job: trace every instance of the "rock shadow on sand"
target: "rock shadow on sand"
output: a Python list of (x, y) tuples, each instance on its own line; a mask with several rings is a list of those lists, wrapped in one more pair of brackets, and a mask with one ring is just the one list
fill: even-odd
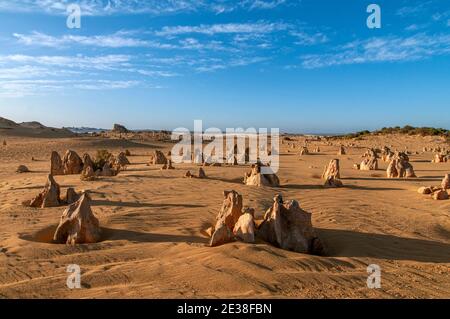
[[(329, 188), (325, 187), (322, 185), (317, 185), (295, 184), (286, 184), (288, 185), (284, 185), (280, 188), (292, 189), (303, 190), (329, 190)], [(397, 190), (402, 190), (401, 188), (385, 187), (368, 187), (356, 185), (345, 185), (339, 189), (343, 189), (362, 190), (374, 191), (378, 191)]]
[[(92, 245), (107, 241), (127, 241), (135, 243), (192, 243), (207, 244), (208, 239), (196, 236), (176, 235), (163, 234), (143, 232), (129, 230), (106, 228), (108, 227), (101, 227), (101, 236), (100, 241), (94, 244), (81, 244), (77, 246)], [(53, 237), (58, 225), (52, 225), (33, 233), (27, 234), (20, 234), (19, 238), (26, 241), (49, 244), (61, 245), (65, 246), (65, 244), (59, 244), (53, 241)]]
[(405, 260), (421, 262), (440, 263), (450, 263), (450, 245), (442, 242), (411, 238), (406, 238), (390, 235), (367, 233), (363, 233), (345, 230), (321, 229), (316, 229), (320, 237), (325, 243), (327, 247), (327, 252), (326, 256), (330, 257), (371, 258), (375, 258), (391, 260)]
[(204, 205), (186, 204), (181, 204), (151, 203), (129, 202), (114, 201), (104, 200), (92, 200), (91, 205), (92, 206), (111, 206), (120, 207), (143, 208), (165, 208), (169, 207), (186, 208), (202, 208), (206, 206)]

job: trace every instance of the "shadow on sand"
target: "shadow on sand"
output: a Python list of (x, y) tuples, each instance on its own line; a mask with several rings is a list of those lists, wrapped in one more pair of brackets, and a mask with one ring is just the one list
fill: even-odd
[(204, 205), (182, 204), (166, 204), (162, 203), (160, 204), (150, 203), (128, 202), (113, 201), (105, 200), (92, 200), (91, 202), (91, 206), (112, 206), (121, 207), (144, 208), (163, 208), (167, 207), (188, 208), (202, 208), (206, 206)]
[(128, 230), (106, 228), (102, 228), (102, 233), (103, 241), (125, 240), (136, 243), (149, 243), (151, 242), (162, 243), (166, 242), (171, 243), (202, 243), (206, 244), (209, 239), (196, 236), (176, 235), (162, 234), (141, 232)]
[(366, 233), (362, 233), (353, 231), (324, 229), (316, 229), (320, 237), (327, 246), (327, 257), (359, 257), (376, 258), (392, 260), (408, 260), (421, 262), (450, 263), (450, 244), (434, 241), (410, 238), (405, 238), (389, 235)]
[[(342, 187), (338, 189), (343, 189), (364, 190), (381, 191), (392, 190), (402, 190), (401, 188), (383, 187), (368, 187), (353, 185), (345, 185)], [(310, 185), (302, 184), (304, 185), (296, 184), (288, 184), (286, 185), (282, 185), (282, 187), (280, 188), (291, 189), (305, 190), (324, 189), (329, 189), (331, 188), (327, 188), (322, 185), (318, 184), (319, 185)]]
[[(202, 243), (206, 244), (209, 239), (196, 236), (176, 235), (163, 234), (151, 233), (111, 228), (101, 227), (101, 238), (100, 242), (109, 241), (117, 241), (124, 240), (136, 243), (151, 243), (149, 242), (162, 243), (166, 242), (169, 243)], [(56, 244), (52, 239), (58, 225), (52, 225), (31, 234), (22, 234), (18, 236), (23, 240), (34, 242), (52, 244)]]

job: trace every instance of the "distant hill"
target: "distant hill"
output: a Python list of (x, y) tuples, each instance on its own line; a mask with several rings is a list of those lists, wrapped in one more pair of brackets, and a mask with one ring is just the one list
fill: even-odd
[(48, 127), (36, 121), (30, 122), (17, 123), (11, 120), (1, 117), (0, 118), (0, 136), (12, 136), (35, 137), (47, 137), (51, 138), (64, 137), (71, 137), (76, 136), (76, 134), (66, 129), (62, 129), (58, 128)]

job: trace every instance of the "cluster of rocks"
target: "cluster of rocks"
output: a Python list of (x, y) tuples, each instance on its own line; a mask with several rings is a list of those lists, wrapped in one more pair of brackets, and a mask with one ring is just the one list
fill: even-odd
[(125, 170), (130, 163), (124, 152), (120, 152), (116, 158), (114, 155), (108, 153), (106, 159), (98, 159), (94, 162), (88, 153), (84, 154), (82, 159), (75, 151), (67, 150), (63, 158), (55, 151), (52, 152), (51, 157), (51, 173), (53, 176), (62, 175), (66, 175), (81, 174), (81, 180), (86, 181), (91, 181), (100, 176), (116, 176), (121, 170)]
[(360, 170), (368, 171), (373, 170), (378, 170), (378, 155), (376, 150), (372, 148), (370, 149), (369, 149), (364, 153), (362, 157), (363, 159), (361, 163), (362, 164), (354, 164), (354, 168)]
[(260, 171), (264, 165), (259, 162), (252, 165), (251, 170), (244, 175), (244, 184), (250, 186), (255, 186), (262, 187), (260, 186), (279, 187), (280, 183), (278, 176), (275, 174), (264, 174)]
[(193, 174), (189, 171), (187, 171), (183, 177), (186, 178), (196, 178), (203, 179), (207, 178), (206, 174), (203, 168), (200, 167), (198, 170), (198, 175), (195, 175)]
[(442, 152), (443, 153), (439, 153), (435, 154), (434, 159), (433, 158), (432, 163), (445, 163), (449, 160), (447, 156), (447, 154)]
[(395, 154), (395, 153), (391, 151), (391, 150), (388, 146), (384, 146), (381, 152), (381, 158), (383, 162), (391, 162)]
[(165, 165), (168, 163), (168, 159), (167, 158), (162, 151), (156, 150), (150, 156), (150, 160), (148, 164), (149, 165)]
[(255, 219), (255, 209), (243, 206), (243, 199), (241, 195), (235, 191), (225, 191), (223, 205), (216, 219), (215, 225), (206, 231), (211, 237), (210, 246), (214, 247), (238, 240), (248, 243), (254, 243), (257, 237), (282, 249), (289, 250), (301, 253), (318, 254), (324, 254), (323, 245), (316, 234), (311, 221), (311, 214), (306, 212), (300, 208), (299, 203), (295, 200), (284, 202), (281, 195), (277, 195), (274, 199), (272, 207), (268, 209), (260, 226), (256, 228)]
[(450, 189), (450, 174), (446, 174), (443, 179), (441, 183), (440, 187), (432, 186), (425, 187), (421, 187), (418, 189), (418, 193), (424, 195), (429, 195), (435, 200), (445, 200), (449, 199), (449, 195), (446, 189)]
[(324, 182), (324, 186), (327, 187), (331, 188), (342, 187), (343, 185), (342, 181), (340, 179), (340, 164), (339, 159), (332, 159), (327, 166), (326, 166), (322, 175), (322, 179)]
[(409, 162), (409, 158), (407, 154), (403, 152), (396, 152), (392, 159), (387, 168), (387, 178), (412, 178), (416, 177), (413, 167)]
[(324, 254), (324, 248), (313, 227), (311, 219), (312, 214), (301, 209), (298, 201), (292, 200), (284, 202), (281, 195), (277, 195), (271, 208), (265, 213), (264, 220), (258, 229), (258, 236), (262, 239), (282, 249), (302, 253), (315, 254), (320, 255)]
[(53, 176), (50, 173), (47, 178), (47, 181), (42, 191), (30, 201), (25, 201), (23, 204), (26, 206), (37, 208), (58, 207), (64, 205), (71, 204), (78, 200), (79, 196), (72, 187), (67, 189), (65, 197), (61, 198), (61, 189), (59, 184), (55, 180)]

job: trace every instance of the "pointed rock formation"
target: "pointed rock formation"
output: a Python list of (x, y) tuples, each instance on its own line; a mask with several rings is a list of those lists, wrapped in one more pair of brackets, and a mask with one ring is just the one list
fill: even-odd
[(224, 244), (233, 240), (233, 231), (236, 224), (242, 214), (243, 203), (243, 199), (241, 195), (236, 192), (237, 191), (231, 190), (233, 191), (224, 191), (224, 201), (221, 209), (216, 219), (216, 222), (213, 233), (210, 243), (210, 246), (216, 246)]
[(91, 158), (89, 154), (85, 153), (83, 156), (83, 170), (85, 170), (89, 165), (93, 170), (94, 166), (94, 163)]
[(101, 240), (101, 231), (98, 220), (93, 213), (90, 204), (90, 198), (85, 192), (79, 200), (72, 204), (64, 211), (59, 224), (55, 232), (53, 240), (57, 243), (73, 245), (78, 244), (95, 243)]
[(105, 163), (101, 171), (100, 175), (105, 177), (109, 177), (116, 176), (117, 174), (117, 172), (112, 169), (109, 163)]
[(443, 179), (441, 185), (442, 189), (450, 189), (450, 174), (446, 174)]
[(55, 176), (60, 175), (64, 175), (64, 169), (62, 160), (58, 152), (54, 151), (53, 151), (51, 155), (51, 167), (50, 171), (51, 175)]
[(324, 182), (324, 186), (332, 188), (333, 187), (340, 187), (344, 186), (340, 179), (340, 170), (339, 159), (334, 159), (329, 162), (328, 166), (326, 166), (324, 171), (322, 175), (322, 179)]
[(204, 170), (202, 170), (204, 169), (200, 167), (198, 173), (198, 178), (202, 179), (207, 178), (207, 177)]
[(378, 161), (376, 157), (367, 157), (361, 162), (360, 166), (360, 170), (366, 170), (364, 171), (374, 170), (378, 170)]
[(280, 186), (280, 182), (278, 176), (275, 174), (262, 174), (260, 168), (264, 166), (260, 163), (256, 163), (258, 164), (253, 164), (252, 167), (251, 171), (245, 174), (244, 179), (244, 183), (245, 185), (256, 186), (260, 187), (261, 186), (278, 187)]
[(81, 175), (80, 179), (83, 181), (93, 181), (97, 179), (96, 176), (96, 175), (92, 167), (93, 166), (86, 166), (83, 170), (81, 174)]
[(79, 200), (80, 196), (80, 195), (75, 192), (74, 188), (68, 188), (66, 193), (65, 202), (70, 205), (71, 204), (72, 204)]
[(255, 230), (254, 213), (254, 209), (250, 208), (244, 208), (243, 213), (239, 218), (234, 227), (233, 231), (233, 235), (240, 240), (247, 243), (255, 243)]
[(64, 175), (80, 174), (83, 169), (83, 162), (82, 160), (76, 152), (71, 150), (68, 150), (65, 154), (63, 160)]
[(124, 152), (120, 152), (117, 157), (114, 161), (113, 166), (117, 167), (118, 169), (122, 170), (126, 169), (127, 166), (131, 164), (126, 156)]
[(342, 155), (346, 155), (346, 153), (345, 149), (343, 145), (340, 146), (340, 147), (337, 155), (342, 156)]
[(56, 182), (50, 173), (47, 178), (47, 181), (43, 191), (34, 198), (29, 204), (30, 207), (42, 208), (51, 207), (56, 207), (60, 206), (61, 202), (60, 197), (60, 186)]
[(167, 164), (167, 159), (163, 152), (159, 151), (160, 150), (155, 150), (153, 154), (151, 156), (150, 164), (155, 165), (162, 165)]
[(266, 241), (283, 249), (301, 253), (316, 254), (323, 254), (323, 247), (312, 225), (311, 218), (311, 214), (301, 209), (298, 202), (294, 200), (284, 203), (281, 195), (277, 195), (274, 199), (273, 206), (266, 212), (264, 220), (259, 229), (257, 234)]

